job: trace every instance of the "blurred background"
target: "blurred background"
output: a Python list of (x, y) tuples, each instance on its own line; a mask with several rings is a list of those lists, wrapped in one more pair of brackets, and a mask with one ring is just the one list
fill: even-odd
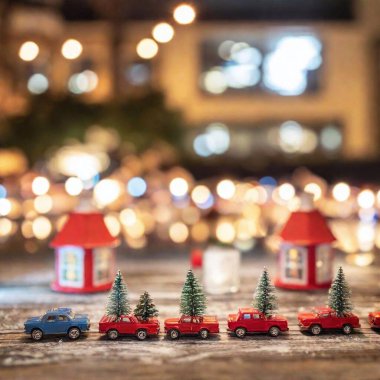
[(352, 265), (366, 266), (376, 262), (380, 245), (378, 214), (380, 207), (379, 136), (380, 62), (380, 2), (376, 0), (262, 0), (250, 1), (207, 0), (182, 3), (178, 1), (66, 0), (1, 0), (0, 8), (0, 254), (5, 258), (18, 251), (23, 259), (47, 252), (48, 243), (64, 222), (68, 212), (90, 203), (105, 214), (106, 223), (113, 235), (122, 238), (122, 252), (149, 254), (158, 249), (174, 253), (204, 248), (211, 241), (234, 246), (242, 251), (276, 252), (278, 245), (277, 230), (298, 206), (300, 192), (312, 193), (316, 206), (327, 216), (337, 238), (337, 247)]

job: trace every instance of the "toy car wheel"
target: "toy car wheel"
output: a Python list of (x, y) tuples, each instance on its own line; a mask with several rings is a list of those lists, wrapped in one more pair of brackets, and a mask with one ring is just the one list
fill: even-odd
[(353, 329), (351, 325), (347, 324), (343, 326), (342, 330), (345, 335), (348, 335), (352, 333)]
[(137, 339), (140, 340), (145, 340), (147, 336), (147, 334), (146, 330), (138, 330), (136, 334)]
[(33, 329), (31, 333), (31, 337), (34, 341), (38, 341), (42, 340), (43, 336), (43, 332), (39, 329)]
[(205, 329), (201, 329), (203, 330), (200, 330), (199, 335), (201, 339), (208, 339), (209, 335), (209, 331)]
[(118, 338), (119, 334), (117, 330), (113, 329), (107, 332), (107, 336), (109, 340), (116, 340)]
[(246, 334), (246, 329), (241, 327), (235, 329), (235, 335), (239, 338), (244, 338)]
[(174, 340), (179, 338), (179, 334), (180, 335), (178, 330), (174, 329), (172, 329), (168, 331), (168, 335), (170, 338), (170, 339)]
[(276, 326), (272, 326), (269, 330), (268, 332), (271, 337), (275, 337), (279, 336), (280, 332), (280, 329)]
[(322, 331), (321, 326), (317, 325), (313, 325), (310, 330), (312, 331), (310, 332), (314, 335), (319, 335), (321, 332)]
[(69, 329), (68, 334), (69, 339), (74, 340), (78, 339), (80, 337), (80, 333), (81, 333), (80, 329), (76, 327), (73, 327)]

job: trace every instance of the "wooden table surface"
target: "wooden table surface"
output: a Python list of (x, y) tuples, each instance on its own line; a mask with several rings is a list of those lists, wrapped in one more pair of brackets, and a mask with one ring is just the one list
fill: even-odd
[[(380, 379), (380, 334), (370, 329), (366, 320), (369, 311), (380, 308), (380, 268), (376, 266), (362, 268), (350, 266), (338, 258), (336, 266), (342, 263), (352, 288), (355, 311), (361, 319), (362, 329), (349, 337), (339, 334), (323, 334), (317, 337), (300, 333), (297, 324), (296, 315), (301, 309), (324, 304), (327, 298), (326, 291), (312, 293), (300, 292), (278, 291), (280, 313), (288, 318), (291, 330), (277, 338), (271, 338), (265, 335), (256, 335), (240, 340), (226, 333), (226, 316), (241, 306), (249, 306), (257, 279), (264, 265), (274, 274), (274, 258), (270, 256), (255, 256), (244, 257), (241, 273), (241, 289), (237, 294), (218, 296), (208, 296), (208, 314), (217, 314), (221, 324), (221, 334), (206, 341), (188, 337), (175, 341), (167, 340), (163, 335), (140, 342), (133, 338), (122, 338), (117, 341), (108, 341), (97, 333), (97, 322), (104, 311), (107, 294), (87, 295), (64, 295), (51, 292), (48, 286), (53, 277), (53, 264), (51, 259), (9, 260), (0, 257), (0, 379), (124, 379), (128, 378), (159, 379), (318, 379)], [(126, 256), (118, 262), (128, 284), (132, 306), (136, 303), (139, 295), (146, 289), (151, 293), (160, 311), (161, 326), (165, 318), (178, 315), (178, 302), (182, 285), (188, 268), (188, 260), (182, 256), (166, 256), (154, 259), (135, 256)], [(92, 324), (90, 334), (72, 343), (65, 338), (48, 338), (40, 342), (34, 342), (22, 332), (23, 322), (28, 316), (43, 314), (47, 309), (56, 306), (72, 306), (75, 312), (89, 313)]]

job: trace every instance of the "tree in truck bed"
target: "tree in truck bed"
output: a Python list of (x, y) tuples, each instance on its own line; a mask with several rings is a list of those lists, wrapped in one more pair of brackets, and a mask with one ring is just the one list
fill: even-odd
[(259, 280), (254, 296), (254, 300), (252, 304), (253, 306), (266, 316), (270, 316), (273, 312), (277, 310), (277, 298), (275, 294), (275, 288), (272, 284), (268, 272), (266, 268), (264, 268), (263, 272)]
[(158, 316), (159, 313), (157, 308), (156, 308), (150, 295), (146, 290), (140, 297), (139, 301), (134, 311), (134, 316), (138, 317), (144, 321), (146, 321), (150, 318)]
[(190, 269), (187, 274), (186, 280), (183, 287), (181, 296), (180, 305), (180, 314), (194, 317), (204, 315), (207, 307), (206, 302), (206, 298), (203, 292), (202, 288), (199, 284), (197, 279), (194, 275), (191, 269)]
[(115, 316), (119, 319), (121, 315), (126, 315), (130, 314), (131, 310), (130, 303), (128, 299), (128, 291), (120, 270), (116, 274), (112, 288), (108, 297), (108, 303), (107, 301), (106, 311), (105, 315), (110, 316)]

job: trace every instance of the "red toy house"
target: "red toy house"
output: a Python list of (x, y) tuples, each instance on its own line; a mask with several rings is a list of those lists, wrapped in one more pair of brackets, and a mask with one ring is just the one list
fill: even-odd
[(111, 235), (106, 226), (102, 214), (93, 212), (91, 213), (82, 213), (74, 212), (69, 215), (68, 219), (62, 229), (55, 237), (51, 243), (51, 247), (55, 247), (55, 264), (56, 278), (51, 286), (53, 290), (68, 293), (89, 293), (109, 290), (113, 282), (115, 253), (113, 248), (117, 245), (118, 239)]
[(278, 260), (278, 271), (275, 285), (282, 288), (298, 290), (310, 290), (324, 288), (328, 288), (331, 284), (332, 279), (333, 253), (331, 244), (335, 239), (327, 224), (325, 219), (318, 210), (313, 209), (305, 211), (304, 210), (293, 212), (280, 233), (282, 239)]

